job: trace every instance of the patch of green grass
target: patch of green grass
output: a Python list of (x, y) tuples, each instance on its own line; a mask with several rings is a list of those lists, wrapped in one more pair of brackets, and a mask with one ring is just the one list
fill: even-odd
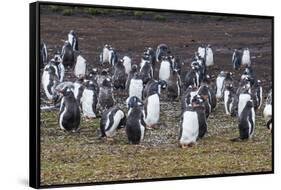
[(53, 12), (60, 12), (64, 9), (62, 8), (64, 7), (55, 5), (52, 5), (48, 6), (49, 10), (51, 10)]
[(167, 18), (165, 16), (161, 15), (155, 15), (153, 18), (156, 20), (161, 21), (165, 21)]
[(70, 8), (68, 9), (63, 9), (62, 14), (65, 16), (72, 16), (74, 14), (74, 10)]
[(142, 11), (133, 11), (133, 15), (136, 17), (141, 18), (144, 14), (144, 12)]

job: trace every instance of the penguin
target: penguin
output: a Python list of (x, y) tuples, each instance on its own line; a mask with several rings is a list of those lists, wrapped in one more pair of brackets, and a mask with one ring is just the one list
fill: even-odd
[(125, 86), (126, 91), (128, 92), (129, 90), (130, 82), (133, 77), (134, 77), (135, 73), (139, 72), (138, 71), (138, 68), (136, 64), (133, 64), (131, 70), (128, 75)]
[(242, 75), (241, 76), (241, 80), (246, 79), (244, 78), (248, 78), (255, 79), (256, 77), (254, 71), (251, 66), (246, 65), (245, 69)]
[(159, 96), (161, 92), (161, 83), (159, 83), (158, 81), (156, 82), (151, 83), (150, 87), (148, 90), (147, 96), (144, 102), (144, 107), (145, 119), (144, 119), (147, 128), (155, 128), (158, 122), (159, 122), (160, 114), (160, 100)]
[(110, 138), (114, 136), (117, 130), (121, 128), (126, 125), (126, 116), (124, 112), (119, 107), (115, 106), (109, 109), (104, 112), (103, 113), (100, 120), (100, 123), (101, 137), (108, 137)]
[(112, 67), (117, 63), (118, 59), (117, 55), (114, 49), (110, 45), (106, 44), (105, 45), (102, 52), (101, 51), (100, 58), (100, 64), (106, 64), (106, 63), (111, 65)]
[(249, 48), (245, 48), (243, 51), (242, 55), (242, 59), (241, 64), (244, 66), (251, 66), (251, 61), (250, 52)]
[(208, 86), (206, 85), (202, 85), (198, 90), (198, 92), (196, 96), (193, 98), (199, 98), (200, 95), (200, 97), (203, 101), (203, 105), (205, 106), (206, 117), (208, 120), (209, 115), (212, 110), (211, 103), (210, 104), (211, 100), (211, 94)]
[(216, 96), (217, 99), (221, 98), (223, 95), (224, 85), (224, 81), (226, 77), (226, 73), (225, 71), (221, 71), (216, 80), (216, 85), (217, 89)]
[(248, 101), (252, 100), (252, 96), (250, 95), (249, 90), (250, 87), (248, 85), (244, 86), (241, 90), (241, 91), (239, 95), (238, 110), (238, 116), (240, 117), (242, 112)]
[(192, 86), (198, 88), (200, 84), (200, 74), (196, 68), (194, 67), (196, 66), (191, 66), (191, 68), (186, 74), (183, 81), (183, 91), (184, 91), (190, 86)]
[(78, 105), (81, 105), (81, 100), (85, 86), (83, 84), (84, 79), (82, 78), (78, 78), (80, 79), (76, 79), (76, 80), (73, 84), (73, 90), (74, 96), (76, 99), (78, 103)]
[(130, 57), (128, 56), (124, 56), (123, 59), (123, 66), (124, 64), (126, 74), (129, 75), (130, 72), (132, 68), (131, 69), (132, 65), (131, 67), (132, 63), (132, 61)]
[(142, 100), (143, 86), (143, 81), (139, 73), (135, 73), (133, 77), (130, 81), (129, 90), (129, 97), (135, 96), (139, 98), (141, 100)]
[(151, 90), (151, 88), (154, 88), (152, 87), (156, 85), (160, 86), (159, 91), (160, 92), (158, 92), (160, 96), (161, 92), (161, 89), (166, 89), (167, 87), (167, 83), (165, 81), (161, 80), (158, 81), (153, 79), (150, 79), (145, 86), (143, 90), (143, 99), (147, 99), (146, 98)]
[(170, 76), (172, 68), (171, 63), (168, 56), (164, 56), (166, 57), (162, 57), (162, 60), (160, 65), (159, 74), (159, 80), (163, 80), (167, 82), (167, 81)]
[(81, 101), (81, 105), (84, 118), (85, 117), (89, 119), (98, 117), (97, 116), (97, 97), (98, 95), (96, 91), (96, 87), (93, 81), (86, 81), (86, 84), (82, 94)]
[(157, 46), (156, 53), (156, 61), (158, 62), (162, 61), (162, 57), (164, 56), (168, 56), (167, 55), (169, 51), (169, 49), (167, 45), (165, 44), (160, 44)]
[(126, 79), (127, 79), (126, 72), (124, 65), (123, 66), (124, 61), (125, 60), (121, 59), (115, 64), (114, 69), (112, 80), (113, 80), (113, 85), (115, 89), (125, 89)]
[(59, 96), (55, 89), (58, 84), (59, 84), (59, 80), (57, 75), (56, 74), (56, 69), (54, 65), (54, 64), (49, 63), (44, 67), (42, 77), (42, 84), (46, 97), (47, 95), (48, 100), (53, 102), (54, 103), (58, 102)]
[(71, 89), (67, 87), (61, 92), (63, 96), (61, 103), (59, 115), (59, 125), (62, 130), (70, 132), (76, 132), (79, 130), (80, 120), (80, 111), (79, 106), (77, 102)]
[(68, 41), (65, 41), (64, 45), (63, 45), (61, 53), (62, 61), (62, 62), (64, 66), (72, 68), (74, 64), (75, 61), (74, 52), (71, 45)]
[(230, 140), (234, 141), (237, 141), (250, 139), (253, 135), (255, 130), (255, 113), (252, 100), (248, 100), (245, 105), (239, 117), (239, 123), (238, 127), (239, 131), (239, 137)]
[(205, 59), (206, 53), (206, 48), (205, 48), (201, 46), (199, 46), (197, 51), (199, 56), (204, 59)]
[(169, 58), (171, 62), (172, 70), (175, 70), (180, 76), (181, 72), (181, 67), (182, 63), (181, 65), (179, 58), (177, 58), (171, 55), (170, 57), (169, 55)]
[(43, 42), (41, 42), (40, 47), (40, 66), (43, 66), (47, 64), (48, 53), (47, 52), (47, 47), (45, 43)]
[(142, 78), (144, 86), (150, 79), (154, 78), (153, 77), (153, 71), (152, 66), (149, 61), (145, 61), (141, 67), (140, 70), (140, 77)]
[(114, 106), (115, 102), (114, 95), (113, 97), (112, 80), (110, 78), (106, 78), (101, 85), (99, 90), (98, 101), (98, 106), (100, 113), (102, 113), (106, 110)]
[(267, 128), (271, 131), (272, 131), (272, 90), (270, 90), (266, 99), (265, 106), (263, 111), (263, 115), (265, 119)]
[(189, 105), (192, 103), (192, 99), (198, 94), (198, 88), (194, 87), (191, 84), (183, 93), (183, 95), (181, 97), (181, 102), (182, 114), (183, 112), (188, 106)]
[(155, 80), (156, 78), (155, 79), (156, 73), (156, 69), (157, 71), (156, 64), (156, 54), (152, 47), (147, 47), (144, 49), (144, 53), (143, 54), (148, 57), (148, 59), (152, 67), (153, 72), (152, 75)]
[(65, 68), (62, 62), (62, 59), (60, 54), (58, 53), (60, 52), (56, 52), (53, 59), (52, 58), (50, 62), (54, 65), (56, 70), (56, 74), (60, 82), (63, 82), (65, 73)]
[(75, 30), (71, 30), (68, 34), (68, 42), (71, 44), (73, 51), (76, 51), (80, 50), (78, 48), (78, 38), (76, 32), (73, 31)]
[(81, 78), (85, 77), (87, 68), (86, 58), (85, 60), (81, 55), (78, 55), (77, 58), (76, 63), (74, 69), (74, 74), (77, 78)]
[(227, 115), (231, 115), (232, 110), (234, 105), (233, 106), (234, 102), (235, 94), (234, 88), (232, 83), (225, 85), (224, 96), (224, 103), (225, 111)]
[(214, 56), (213, 51), (211, 47), (211, 45), (208, 45), (206, 48), (206, 56), (205, 63), (207, 67), (213, 66), (214, 64)]
[(210, 75), (206, 74), (206, 76), (203, 80), (201, 84), (202, 85), (207, 85), (209, 90), (210, 95), (210, 99), (211, 111), (212, 113), (215, 109), (217, 104), (216, 93), (216, 87), (212, 80), (211, 79)]
[(235, 48), (232, 56), (232, 61), (233, 69), (238, 70), (240, 68), (241, 64), (241, 53), (236, 49)]
[(111, 76), (109, 74), (109, 70), (107, 69), (103, 69), (101, 72), (101, 74), (96, 76), (96, 80), (99, 87), (101, 86), (104, 80), (108, 78), (111, 79)]
[(144, 138), (145, 132), (146, 122), (145, 124), (144, 117), (143, 104), (139, 98), (135, 96), (131, 96), (128, 101), (128, 105), (129, 109), (128, 114), (126, 125), (126, 133), (128, 140), (129, 144), (138, 144), (142, 142)]
[(262, 102), (262, 98), (263, 100), (262, 95), (263, 91), (262, 89), (261, 82), (260, 80), (256, 80), (254, 84), (251, 88), (251, 94), (253, 98), (254, 108), (256, 110), (261, 108)]
[(205, 134), (207, 131), (207, 125), (205, 113), (205, 108), (203, 104), (204, 100), (198, 96), (197, 98), (197, 96), (192, 100), (192, 104), (189, 104), (184, 111), (183, 116), (182, 114), (181, 122), (179, 130), (179, 143), (181, 147), (182, 148), (186, 148), (191, 145), (196, 143), (196, 142), (199, 138), (203, 138)]
[(175, 99), (180, 97), (181, 93), (181, 82), (180, 77), (177, 71), (178, 70), (173, 70), (170, 76), (167, 81), (167, 95), (169, 99), (175, 100)]

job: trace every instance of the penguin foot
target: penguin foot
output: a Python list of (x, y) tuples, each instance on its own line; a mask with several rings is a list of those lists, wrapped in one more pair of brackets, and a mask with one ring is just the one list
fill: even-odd
[(106, 137), (106, 140), (110, 142), (114, 141), (113, 137)]
[(181, 144), (181, 148), (183, 149), (187, 149), (188, 147), (192, 147), (192, 144)]

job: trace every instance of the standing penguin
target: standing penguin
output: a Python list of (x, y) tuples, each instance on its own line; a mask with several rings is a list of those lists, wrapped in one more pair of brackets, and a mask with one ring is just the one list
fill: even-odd
[(98, 101), (98, 106), (100, 113), (102, 113), (106, 110), (114, 106), (115, 101), (113, 96), (112, 81), (110, 78), (106, 78), (101, 85), (99, 90)]
[(108, 137), (110, 138), (114, 136), (117, 129), (120, 129), (121, 127), (126, 125), (126, 116), (125, 114), (119, 107), (115, 106), (105, 111), (102, 115), (100, 122), (101, 137)]
[(241, 113), (239, 117), (239, 126), (238, 124), (239, 132), (239, 137), (232, 139), (232, 141), (234, 141), (245, 140), (250, 138), (253, 136), (255, 128), (255, 113), (252, 100), (248, 101), (247, 101), (242, 112)]
[(192, 86), (198, 88), (200, 84), (200, 74), (195, 66), (191, 66), (191, 68), (186, 74), (183, 81), (183, 91), (184, 91), (190, 86)]
[(206, 48), (205, 48), (201, 46), (199, 46), (197, 52), (198, 52), (198, 56), (199, 56), (205, 60), (206, 52)]
[(130, 72), (132, 68), (131, 69), (132, 65), (131, 67), (132, 63), (132, 61), (130, 57), (128, 56), (124, 56), (123, 59), (123, 66), (124, 64), (126, 74), (129, 75)]
[(143, 104), (139, 98), (135, 96), (129, 98), (128, 105), (129, 109), (128, 114), (126, 125), (126, 132), (129, 144), (138, 144), (144, 139), (145, 129), (146, 124), (144, 120), (143, 105)]
[(47, 47), (45, 43), (43, 41), (40, 45), (40, 66), (43, 66), (47, 64), (47, 58), (48, 56), (47, 51)]
[(181, 110), (183, 114), (183, 112), (192, 102), (192, 100), (198, 93), (198, 88), (195, 87), (191, 85), (183, 92), (183, 95), (181, 97), (181, 106), (182, 110)]
[(79, 130), (80, 120), (80, 110), (77, 102), (71, 89), (67, 87), (61, 92), (63, 96), (61, 103), (60, 111), (59, 116), (59, 125), (62, 130), (70, 132), (76, 132)]
[(71, 44), (67, 41), (66, 40), (62, 48), (61, 54), (63, 65), (71, 68), (73, 67), (75, 60), (74, 54)]
[(247, 66), (251, 66), (251, 61), (250, 52), (249, 48), (245, 48), (243, 51), (242, 58), (242, 65)]
[(73, 49), (73, 51), (78, 51), (79, 50), (78, 47), (78, 39), (77, 34), (73, 31), (75, 30), (71, 30), (68, 34), (68, 40), (71, 45)]
[(223, 95), (224, 85), (224, 81), (226, 77), (226, 72), (222, 71), (221, 71), (216, 80), (216, 85), (217, 89), (216, 96), (218, 99), (222, 97)]
[(83, 86), (83, 81), (84, 79), (82, 78), (80, 78), (76, 80), (73, 84), (73, 90), (74, 96), (76, 99), (79, 105), (81, 104), (81, 98), (83, 94), (83, 92), (85, 88), (84, 84)]
[(89, 118), (96, 118), (96, 114), (97, 112), (96, 108), (97, 102), (97, 97), (98, 95), (96, 91), (96, 87), (93, 81), (87, 81), (84, 89), (82, 95), (81, 100), (81, 104), (83, 115), (84, 117)]
[(139, 72), (138, 71), (138, 69), (137, 65), (133, 64), (132, 67), (132, 68), (128, 75), (125, 86), (126, 86), (126, 91), (129, 91), (130, 82), (133, 77), (134, 77), (135, 73)]
[(117, 64), (118, 59), (117, 55), (114, 49), (110, 45), (106, 44), (105, 45), (102, 52), (101, 51), (100, 58), (100, 64), (105, 64), (107, 63), (112, 65), (113, 66), (114, 66), (116, 62)]
[(141, 100), (142, 100), (143, 86), (143, 81), (139, 73), (135, 73), (135, 74), (131, 80), (130, 79), (129, 92), (129, 97), (135, 96), (139, 98)]
[(47, 95), (48, 100), (52, 101), (54, 104), (59, 99), (59, 95), (57, 93), (55, 89), (59, 82), (58, 76), (56, 74), (56, 69), (54, 65), (50, 63), (44, 67), (42, 77), (42, 84), (46, 97)]
[(196, 143), (197, 139), (203, 137), (207, 131), (207, 125), (205, 113), (205, 108), (203, 104), (204, 100), (198, 96), (197, 96), (193, 98), (192, 103), (186, 107), (182, 116), (181, 121), (179, 136), (179, 142), (182, 148), (186, 148), (191, 145)]
[(232, 64), (234, 69), (236, 70), (240, 68), (241, 64), (241, 53), (236, 49), (235, 48), (232, 56)]
[(85, 77), (86, 73), (86, 68), (87, 66), (86, 59), (85, 59), (80, 55), (78, 55), (77, 58), (74, 70), (74, 74), (77, 78), (81, 78)]
[(227, 115), (231, 115), (231, 110), (233, 110), (234, 102), (235, 95), (235, 91), (232, 83), (228, 84), (230, 85), (225, 85), (224, 96), (224, 101), (225, 111)]
[(173, 99), (171, 100), (175, 100), (175, 99), (180, 97), (181, 91), (181, 82), (180, 77), (177, 71), (178, 70), (173, 70), (168, 80), (167, 81), (167, 94), (168, 98)]
[(159, 62), (161, 61), (163, 56), (167, 56), (167, 55), (169, 51), (169, 49), (167, 45), (165, 44), (160, 44), (157, 46), (156, 53), (156, 61)]
[(152, 49), (154, 48), (148, 47), (144, 49), (144, 53), (143, 54), (148, 57), (148, 59), (152, 67), (153, 72), (152, 75), (155, 80), (156, 78), (156, 69), (158, 72), (158, 68), (156, 68), (156, 54), (154, 50)]
[(140, 70), (140, 77), (142, 78), (143, 82), (143, 84), (146, 84), (149, 80), (153, 78), (153, 70), (152, 66), (149, 61), (145, 61), (141, 67)]
[(249, 92), (249, 87), (250, 89), (249, 85), (245, 85), (241, 90), (240, 94), (239, 95), (238, 110), (238, 116), (240, 117), (242, 112), (248, 101), (252, 100), (252, 97)]
[(112, 80), (113, 80), (113, 85), (115, 89), (125, 89), (126, 79), (127, 78), (125, 69), (124, 64), (123, 66), (124, 61), (125, 60), (121, 59), (115, 64), (114, 68)]
[(213, 65), (214, 65), (214, 57), (213, 52), (211, 46), (212, 45), (208, 45), (206, 48), (206, 56), (205, 63), (207, 67), (209, 67)]
[(172, 68), (171, 63), (171, 61), (170, 61), (168, 56), (166, 56), (162, 58), (162, 61), (160, 65), (159, 74), (159, 80), (165, 80), (167, 83), (167, 81), (170, 76)]
[(144, 102), (145, 121), (147, 128), (152, 128), (156, 127), (157, 123), (159, 122), (160, 114), (160, 101), (159, 94), (160, 96), (161, 83), (157, 82), (152, 82), (154, 83), (151, 83), (150, 87), (148, 90), (147, 96)]
[(271, 89), (267, 97), (265, 106), (263, 111), (263, 115), (265, 119), (267, 128), (271, 131), (272, 129), (272, 91)]

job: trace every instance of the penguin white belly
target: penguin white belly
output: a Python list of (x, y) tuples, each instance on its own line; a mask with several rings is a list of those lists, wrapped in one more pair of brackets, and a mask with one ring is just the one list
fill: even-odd
[(74, 83), (73, 86), (74, 84), (74, 88), (73, 93), (75, 98), (77, 99), (79, 93), (79, 89), (82, 85), (78, 83)]
[(68, 34), (68, 40), (71, 45), (72, 47), (73, 45), (73, 38), (74, 38), (72, 34)]
[(87, 117), (96, 117), (96, 114), (94, 113), (92, 105), (93, 105), (93, 98), (94, 92), (91, 90), (85, 89), (83, 92), (82, 99), (81, 97), (82, 107), (83, 115)]
[(260, 87), (260, 91), (259, 98), (260, 100), (258, 109), (260, 109), (262, 105), (262, 100), (263, 100), (262, 96), (263, 90), (262, 92), (262, 87)]
[(105, 128), (105, 133), (107, 137), (113, 137), (115, 135), (116, 129), (118, 126), (121, 120), (124, 116), (123, 112), (120, 110), (118, 110), (114, 116), (113, 119), (113, 124), (110, 128), (111, 129), (107, 129), (109, 128), (109, 119), (110, 112), (107, 116), (107, 122)]
[(74, 73), (77, 78), (84, 77), (86, 73), (86, 61), (83, 57), (79, 55), (77, 58), (76, 64), (75, 66)]
[(188, 103), (192, 103), (191, 102), (193, 98), (193, 97), (197, 95), (198, 91), (194, 91), (190, 92), (190, 102)]
[(196, 112), (189, 111), (185, 111), (183, 117), (182, 129), (182, 133), (180, 139), (180, 144), (184, 144), (187, 145), (191, 143), (195, 143), (199, 133), (199, 124), (197, 114)]
[(240, 117), (241, 114), (247, 102), (251, 100), (251, 96), (248, 94), (240, 94), (239, 96), (238, 111), (238, 116)]
[(150, 126), (151, 125), (157, 124), (159, 120), (160, 114), (160, 103), (158, 94), (154, 94), (154, 95), (149, 96), (147, 101), (147, 115), (145, 117), (145, 123)]
[(272, 116), (272, 105), (270, 104), (266, 104), (265, 108), (264, 109), (263, 114), (266, 120), (270, 119)]
[(145, 65), (146, 61), (142, 59), (140, 65), (140, 70), (141, 72), (144, 65)]
[(251, 65), (250, 54), (249, 50), (245, 50), (243, 51), (242, 60), (242, 65), (246, 65), (250, 66)]
[(124, 65), (126, 74), (129, 74), (131, 70), (131, 58), (127, 57), (129, 56), (124, 56), (123, 59), (124, 60), (123, 65)]
[(167, 61), (162, 61), (160, 67), (159, 74), (159, 78), (160, 80), (164, 80), (167, 81), (170, 76), (170, 63)]
[(141, 134), (141, 136), (140, 140), (142, 141), (144, 138), (145, 128), (146, 127), (142, 125), (140, 120), (139, 122)]
[(61, 62), (58, 66), (60, 74), (60, 77), (59, 78), (60, 82), (63, 82), (65, 71), (65, 70), (64, 66)]
[(136, 96), (141, 100), (142, 100), (142, 98), (143, 84), (142, 80), (139, 80), (131, 79), (129, 90), (129, 97)]
[(106, 48), (104, 48), (103, 51), (103, 59), (102, 63), (109, 63), (110, 62), (109, 59), (110, 61), (109, 56), (109, 50)]
[(217, 98), (221, 98), (222, 96), (223, 85), (225, 78), (226, 77), (218, 77), (216, 80), (217, 89), (216, 96)]
[(214, 65), (213, 53), (212, 49), (208, 48), (207, 47), (206, 56), (206, 65), (207, 67), (210, 66)]
[(201, 58), (204, 58), (205, 56), (205, 48), (199, 47), (198, 48), (198, 53)]
[(114, 55), (115, 57), (114, 52), (113, 50), (109, 50), (109, 56), (108, 60), (109, 58), (109, 62), (113, 67), (115, 64)]
[[(66, 130), (65, 129), (62, 123), (63, 122), (63, 118), (67, 110), (67, 107), (65, 107), (64, 106), (63, 111), (60, 115), (59, 121), (59, 125), (62, 130)], [(62, 107), (61, 108), (62, 110)]]
[(227, 90), (225, 90), (224, 95), (224, 99), (225, 111), (227, 115), (230, 115), (229, 111), (230, 109), (228, 111), (228, 107), (227, 103), (229, 99), (229, 93), (231, 93)]
[[(53, 97), (52, 94), (49, 93), (48, 89), (48, 85), (50, 80), (50, 76), (48, 72), (44, 71), (42, 77), (42, 82), (43, 88), (48, 99), (51, 100), (52, 100)], [(53, 87), (52, 86), (51, 91), (53, 91)]]
[[(251, 108), (252, 116), (252, 118), (248, 118), (249, 130), (249, 138), (251, 138), (253, 136), (255, 128), (255, 113), (254, 108)], [(251, 119), (253, 123), (252, 125), (249, 119)]]

